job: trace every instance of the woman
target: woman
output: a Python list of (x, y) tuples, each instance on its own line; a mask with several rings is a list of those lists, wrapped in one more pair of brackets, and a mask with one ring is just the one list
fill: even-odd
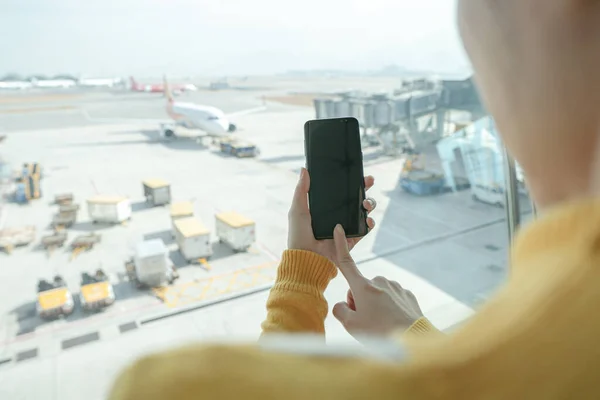
[[(465, 47), (472, 62), (485, 104), (494, 116), (504, 143), (523, 168), (541, 217), (520, 233), (512, 248), (511, 276), (504, 288), (461, 328), (449, 335), (408, 335), (402, 342), (366, 341), (364, 348), (349, 355), (343, 350), (331, 352), (324, 345), (316, 355), (317, 344), (271, 340), (268, 334), (259, 344), (243, 346), (193, 346), (142, 359), (118, 378), (112, 399), (411, 399), (600, 399), (599, 318), (595, 315), (600, 307), (600, 116), (600, 0), (459, 0), (459, 25)], [(321, 333), (326, 310), (321, 295), (327, 283), (335, 273), (334, 262), (349, 282), (353, 295), (334, 312), (350, 332), (387, 334), (394, 327), (404, 328), (419, 314), (414, 301), (400, 301), (397, 292), (407, 299), (411, 296), (391, 283), (370, 282), (360, 275), (348, 252), (348, 244), (339, 228), (335, 233), (335, 244), (318, 247), (307, 232), (308, 213), (302, 202), (295, 198), (290, 220), (290, 249), (283, 258), (275, 290), (269, 301), (270, 313), (263, 327), (268, 331), (306, 331), (308, 326)], [(303, 197), (308, 179), (303, 177), (297, 196)], [(422, 329), (413, 324), (413, 333)]]

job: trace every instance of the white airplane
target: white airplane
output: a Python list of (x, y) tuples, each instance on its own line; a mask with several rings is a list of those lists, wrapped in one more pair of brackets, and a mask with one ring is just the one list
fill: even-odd
[(34, 87), (45, 88), (70, 88), (76, 86), (76, 82), (74, 80), (66, 79), (39, 80), (34, 78), (31, 81)]
[(0, 90), (23, 90), (31, 88), (32, 86), (31, 82), (23, 81), (4, 81), (0, 82)]
[(170, 87), (165, 76), (164, 80), (165, 94), (167, 99), (166, 110), (171, 120), (166, 120), (138, 119), (134, 120), (128, 119), (99, 119), (90, 117), (86, 110), (83, 110), (84, 115), (90, 122), (136, 122), (140, 123), (155, 122), (160, 124), (162, 135), (170, 138), (180, 136), (190, 137), (190, 134), (180, 135), (177, 134), (177, 127), (184, 127), (190, 130), (202, 132), (194, 136), (220, 137), (229, 136), (239, 128), (230, 120), (240, 116), (262, 111), (266, 109), (264, 105), (227, 114), (218, 108), (211, 106), (187, 102), (183, 102), (175, 101)]
[(122, 78), (79, 78), (78, 85), (82, 87), (106, 87), (111, 88), (118, 85), (122, 83)]

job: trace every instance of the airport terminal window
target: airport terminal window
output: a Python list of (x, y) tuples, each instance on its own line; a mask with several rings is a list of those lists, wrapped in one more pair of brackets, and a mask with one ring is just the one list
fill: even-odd
[[(352, 252), (365, 276), (383, 275), (414, 291), (426, 315), (442, 330), (457, 325), (487, 300), (506, 277), (508, 240), (506, 198), (518, 199), (519, 207), (510, 208), (526, 220), (532, 213), (519, 165), (509, 168), (492, 118), (484, 110), (457, 37), (452, 2), (442, 0), (396, 1), (377, 6), (308, 0), (275, 7), (273, 1), (215, 3), (208, 9), (184, 0), (103, 5), (75, 5), (63, 0), (43, 8), (10, 1), (0, 7), (15, 40), (3, 47), (0, 86), (0, 290), (7, 295), (0, 306), (0, 376), (5, 376), (0, 393), (15, 393), (14, 398), (46, 399), (49, 392), (64, 400), (88, 398), (87, 387), (107, 389), (119, 369), (139, 355), (196, 340), (237, 336), (253, 340), (259, 337), (266, 299), (287, 241), (287, 215), (300, 168), (305, 165), (303, 126), (308, 119), (354, 116), (360, 121), (365, 172), (377, 180), (370, 194), (377, 200), (376, 227)], [(345, 298), (344, 281), (336, 279), (326, 293), (330, 306)], [(347, 334), (330, 315), (327, 324), (329, 339)], [(62, 43), (60, 58), (48, 56), (55, 43)], [(188, 46), (196, 38), (211, 38), (201, 46)], [(179, 22), (160, 30), (166, 20)], [(515, 177), (507, 188), (507, 171)], [(97, 21), (111, 21), (111, 30)], [(72, 32), (82, 32), (73, 43)]]

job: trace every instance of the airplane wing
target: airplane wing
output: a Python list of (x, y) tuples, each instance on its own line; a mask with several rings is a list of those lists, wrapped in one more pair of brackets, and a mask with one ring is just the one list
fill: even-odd
[(235, 118), (241, 116), (250, 114), (263, 111), (266, 110), (266, 106), (259, 106), (261, 107), (257, 107), (238, 111), (230, 113), (226, 113), (225, 116), (228, 118)]

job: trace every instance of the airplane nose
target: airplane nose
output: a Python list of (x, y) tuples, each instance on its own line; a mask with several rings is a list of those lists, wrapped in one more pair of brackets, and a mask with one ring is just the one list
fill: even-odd
[(237, 129), (236, 125), (231, 123), (230, 123), (228, 127), (228, 132), (235, 132)]

